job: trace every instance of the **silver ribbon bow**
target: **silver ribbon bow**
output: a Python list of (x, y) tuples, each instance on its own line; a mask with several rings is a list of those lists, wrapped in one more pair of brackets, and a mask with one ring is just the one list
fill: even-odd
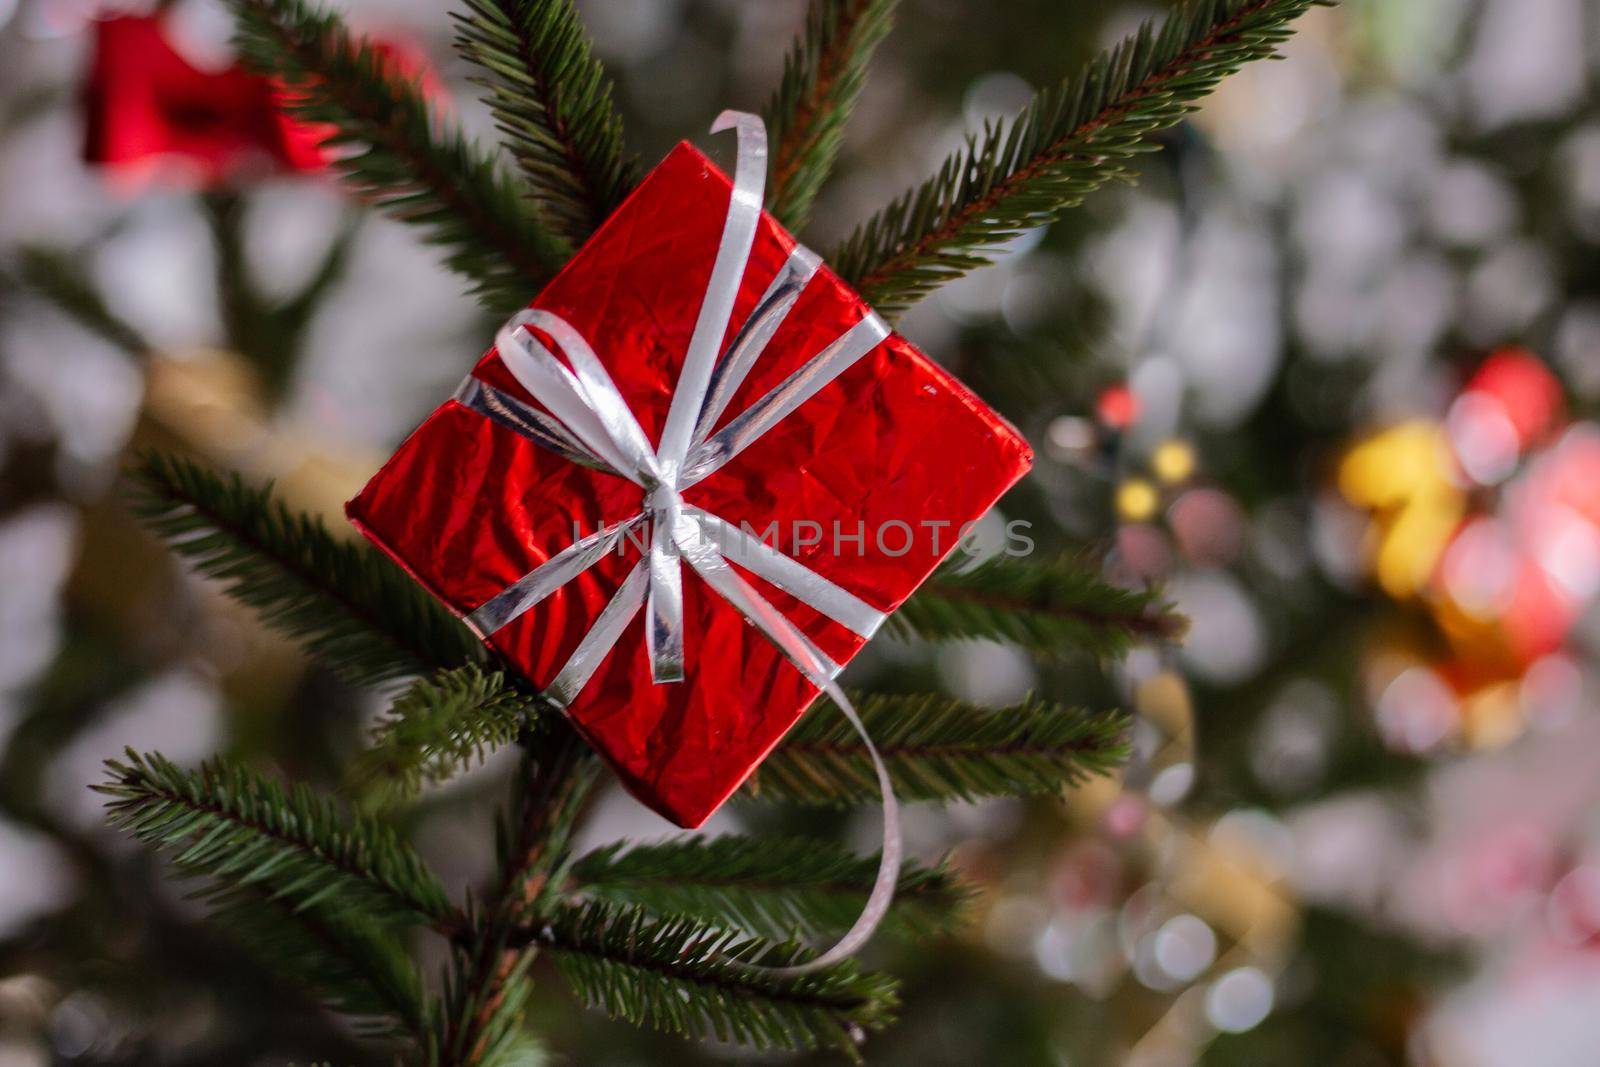
[[(642, 524), (649, 523), (648, 548), (545, 691), (563, 708), (579, 695), (641, 607), (647, 611), (646, 644), (654, 682), (671, 684), (684, 678), (682, 563), (686, 563), (792, 661), (808, 680), (830, 696), (862, 738), (875, 766), (884, 802), (884, 846), (876, 883), (858, 920), (837, 944), (804, 965), (760, 970), (797, 975), (824, 968), (850, 955), (870, 937), (892, 900), (901, 854), (898, 807), (886, 769), (856, 711), (834, 680), (841, 669), (728, 564), (729, 558), (864, 638), (874, 634), (886, 616), (846, 590), (721, 518), (684, 503), (682, 492), (715, 472), (890, 336), (888, 326), (872, 311), (715, 433), (711, 431), (820, 264), (817, 255), (798, 245), (718, 361), (761, 215), (767, 160), (766, 132), (759, 116), (727, 110), (710, 131), (737, 130), (738, 150), (732, 194), (714, 264), (658, 446), (653, 447), (587, 339), (558, 314), (530, 309), (513, 316), (496, 334), (497, 353), (518, 382), (544, 407), (541, 411), (469, 375), (456, 400), (573, 461), (623, 477), (646, 491), (640, 514), (580, 538), (473, 611), (465, 620), (481, 636), (492, 634), (585, 572)], [(532, 331), (541, 331), (566, 355), (570, 369)]]

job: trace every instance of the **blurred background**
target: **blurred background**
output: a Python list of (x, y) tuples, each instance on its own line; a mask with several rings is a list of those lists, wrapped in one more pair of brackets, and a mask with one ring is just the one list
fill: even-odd
[[(918, 855), (949, 853), (980, 891), (962, 935), (873, 951), (908, 983), (902, 1023), (866, 1048), (880, 1064), (1594, 1066), (1600, 1053), (1600, 423), (1600, 0), (1350, 0), (1306, 17), (1283, 62), (1247, 68), (1147, 160), (1138, 187), (1113, 189), (914, 310), (902, 329), (1015, 421), (1039, 450), (1038, 467), (994, 519), (1026, 519), (1044, 549), (1096, 549), (1124, 582), (1159, 585), (1192, 623), (1181, 647), (1142, 646), (1120, 663), (1038, 662), (1004, 646), (876, 642), (851, 670), (867, 684), (908, 677), (996, 706), (1027, 693), (1135, 713), (1134, 758), (1123, 773), (1052, 803), (997, 802), (909, 812), (908, 841)], [(145, 852), (106, 829), (89, 781), (128, 743), (192, 763), (218, 750), (331, 786), (377, 710), (179, 567), (129, 517), (117, 473), (130, 448), (175, 447), (276, 482), (292, 503), (330, 516), (475, 360), (494, 328), (412, 234), (359, 208), (288, 148), (223, 182), (203, 158), (140, 160), (84, 145), (105, 116), (85, 107), (102, 8), (92, 0), (0, 0), (0, 1065), (375, 1062), (351, 1034), (236, 950)], [(987, 119), (1006, 114), (1161, 6), (1112, 0), (905, 0), (806, 239), (824, 250)], [(618, 86), (631, 142), (647, 165), (726, 107), (760, 108), (801, 18), (801, 0), (578, 0)], [(349, 0), (352, 21), (388, 42), (471, 131), (493, 137), (437, 3)], [(508, 768), (494, 760), (409, 812), (416, 841), (456, 887), (478, 880), (493, 860), (488, 815)], [(578, 1011), (545, 981), (534, 1013), (556, 1063), (727, 1063), (737, 1052), (689, 1046)], [(175, 0), (163, 21), (172, 48), (201, 70), (227, 66), (229, 19), (215, 0)], [(657, 837), (672, 830), (615, 790), (601, 804), (586, 837)], [(814, 825), (872, 848), (873, 816)], [(711, 829), (771, 818), (734, 806)]]

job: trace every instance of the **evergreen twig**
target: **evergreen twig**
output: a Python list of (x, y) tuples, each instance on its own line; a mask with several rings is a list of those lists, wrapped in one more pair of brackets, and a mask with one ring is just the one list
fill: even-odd
[(552, 719), (542, 745), (527, 749), (512, 787), (511, 817), (499, 827), (499, 877), (484, 899), (487, 903), (470, 924), (472, 935), (456, 952), (432, 1046), (436, 1067), (496, 1067), (512, 1047), (528, 993), (527, 970), (538, 947), (516, 935), (521, 923), (555, 899), (559, 882), (551, 876), (568, 860), (571, 832), (596, 779), (598, 759), (564, 720)]
[(246, 200), (234, 189), (208, 191), (203, 199), (217, 260), (218, 303), (228, 346), (246, 357), (256, 367), (269, 400), (278, 401), (286, 394), (302, 354), (307, 331), (325, 293), (344, 274), (363, 212), (348, 210), (322, 258), (305, 283), (290, 297), (278, 299), (263, 291), (249, 269), (246, 245)]
[(686, 917), (653, 917), (639, 909), (592, 902), (558, 908), (546, 920), (521, 930), (520, 939), (543, 948), (581, 999), (629, 1022), (691, 1037), (711, 1036), (759, 1048), (810, 1049), (830, 1047), (855, 1057), (857, 1037), (886, 1026), (898, 1004), (895, 982), (886, 976), (863, 972), (851, 961), (798, 977), (771, 975), (742, 965), (740, 961), (779, 966), (799, 962), (805, 955), (793, 945), (780, 945), (726, 931)]
[[(571, 873), (578, 893), (620, 904), (636, 904), (655, 914), (675, 913), (735, 927), (757, 935), (782, 939), (836, 933), (850, 925), (872, 889), (879, 862), (877, 856), (857, 857), (825, 841), (804, 838), (724, 836), (707, 839), (692, 838), (640, 845), (618, 843), (595, 850), (574, 863)], [(908, 863), (903, 867), (885, 929), (904, 934), (924, 935), (952, 928), (969, 898), (969, 892), (944, 865), (930, 868)]]
[(454, 618), (397, 567), (368, 546), (335, 540), (320, 521), (292, 511), (271, 497), (270, 488), (249, 488), (236, 474), (225, 478), (190, 460), (147, 452), (129, 470), (138, 490), (134, 505), (148, 525), (207, 576), (222, 581), (228, 593), (261, 612), (268, 624), (297, 638), (347, 678), (357, 682), (376, 682), (482, 659), (484, 649)]
[[(1126, 756), (1127, 717), (1117, 712), (1093, 712), (1067, 708), (1032, 698), (1009, 708), (988, 709), (938, 695), (852, 694), (862, 720), (889, 769), (897, 793), (902, 800), (969, 800), (983, 797), (1056, 794), (1090, 776), (1107, 773)], [(865, 745), (838, 709), (824, 698), (797, 724), (747, 781), (744, 793), (758, 798), (827, 806), (869, 803), (878, 799), (879, 785)]]
[(472, 290), (490, 310), (501, 314), (522, 306), (571, 254), (567, 242), (546, 230), (523, 208), (516, 189), (488, 157), (433, 113), (417, 83), (394, 76), (382, 52), (350, 34), (340, 19), (301, 0), (228, 0), (239, 22), (236, 44), (246, 61), (263, 73), (281, 78), (290, 90), (289, 106), (302, 120), (334, 127), (325, 146), (345, 150), (335, 163), (353, 187), (399, 219), (425, 228), (430, 242), (448, 249), (447, 264), (472, 282)]
[(66, 252), (35, 245), (26, 245), (18, 250), (15, 271), (19, 282), (54, 305), (63, 313), (130, 356), (142, 359), (151, 349), (149, 343), (137, 329), (113, 311), (84, 272), (78, 259)]
[(416, 971), (399, 939), (361, 915), (322, 906), (296, 909), (286, 900), (249, 886), (212, 895), (213, 919), (267, 967), (293, 982), (305, 984), (327, 1007), (363, 1020), (362, 1030), (379, 1034), (421, 1034), (424, 1021), (423, 995)]
[(807, 221), (815, 196), (831, 171), (843, 140), (843, 130), (863, 85), (871, 57), (891, 27), (898, 0), (810, 0), (804, 31), (786, 59), (782, 80), (764, 111), (772, 146), (768, 208), (788, 229), (798, 231)]
[[(521, 1023), (533, 986), (526, 972), (535, 955), (508, 947), (504, 933), (497, 935), (495, 951), (487, 958), (502, 961), (499, 969), (486, 977), (469, 970), (448, 970), (431, 1032), (424, 1043), (422, 1062), (428, 1067), (535, 1067), (544, 1063)], [(473, 928), (484, 930), (483, 915), (473, 915)], [(465, 1028), (456, 1025), (463, 1020), (470, 1024)]]
[(529, 192), (549, 228), (575, 244), (583, 242), (616, 207), (634, 183), (633, 164), (624, 157), (621, 120), (612, 103), (612, 84), (602, 65), (593, 57), (588, 37), (570, 0), (466, 0), (467, 14), (457, 16), (457, 50), (487, 73), (478, 81), (510, 151), (521, 167)]
[(1012, 642), (1043, 654), (1058, 654), (1068, 649), (1106, 657), (1123, 654), (1133, 640), (1169, 640), (1181, 636), (1186, 624), (1155, 592), (1114, 586), (1101, 579), (1097, 562), (1067, 556), (1046, 562), (999, 556), (967, 571), (944, 570), (935, 575), (890, 618), (892, 631), (929, 640), (986, 639)]
[(111, 798), (107, 805), (109, 821), (148, 844), (172, 852), (175, 865), (187, 876), (212, 878), (223, 894), (238, 888), (257, 889), (299, 911), (318, 907), (374, 920), (427, 923), (449, 933), (459, 928), (463, 921), (426, 865), (391, 829), (368, 817), (344, 818), (333, 804), (300, 785), (287, 789), (246, 769), (212, 762), (190, 773), (158, 755), (127, 751), (127, 761), (107, 761), (108, 780), (93, 788)]
[(1225, 77), (1249, 61), (1269, 57), (1290, 34), (1289, 23), (1323, 0), (1186, 0), (1159, 27), (1147, 22), (1136, 34), (1059, 85), (1042, 91), (1011, 121), (990, 123), (962, 149), (947, 158), (934, 176), (889, 204), (856, 230), (828, 262), (882, 312), (901, 311), (933, 289), (991, 260), (999, 244), (1027, 229), (1050, 222), (1106, 182), (1131, 177), (1133, 156), (1149, 150), (1148, 135), (1178, 122)]
[(426, 782), (442, 782), (495, 749), (515, 741), (525, 731), (535, 727), (544, 705), (508, 683), (501, 672), (487, 673), (471, 664), (415, 680), (396, 700), (374, 729), (375, 745), (359, 761), (358, 776), (369, 781), (384, 780), (403, 793), (414, 793)]

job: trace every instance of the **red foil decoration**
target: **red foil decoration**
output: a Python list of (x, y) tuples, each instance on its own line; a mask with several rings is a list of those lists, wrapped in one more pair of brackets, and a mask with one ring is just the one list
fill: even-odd
[[(894, 334), (715, 474), (685, 491), (685, 501), (745, 528), (883, 612), (895, 609), (954, 547), (962, 525), (975, 521), (1029, 468), (1032, 451), (1011, 425), (904, 339)], [(577, 539), (641, 511), (642, 490), (621, 478), (579, 465), (452, 401), (438, 408), (346, 508), (355, 526), (458, 614), (469, 613)], [(640, 612), (566, 713), (641, 802), (682, 826), (699, 826), (743, 781), (818, 695), (816, 690), (766, 638), (686, 567), (684, 574), (685, 680), (653, 684)], [(590, 341), (651, 441), (658, 440), (712, 268), (732, 184), (702, 153), (684, 142), (667, 156), (531, 305), (564, 317)], [(536, 686), (548, 686), (640, 556), (639, 545), (626, 542), (593, 568), (489, 637), (489, 645)], [(814, 277), (719, 421), (725, 424), (856, 322), (869, 309), (826, 265)], [(740, 573), (836, 663), (845, 664), (865, 640), (742, 568)], [(729, 330), (743, 323), (796, 243), (772, 217), (763, 213)], [(526, 403), (534, 403), (491, 350), (471, 373)]]
[(319, 169), (324, 164), (318, 143), (308, 141), (308, 129), (283, 115), (275, 104), (273, 87), (269, 82), (234, 65), (216, 72), (197, 69), (168, 40), (161, 17), (123, 16), (95, 23), (95, 49), (85, 92), (87, 111), (86, 159), (132, 180), (146, 177), (162, 162), (176, 164), (165, 169), (165, 175), (203, 188), (222, 184), (250, 163), (266, 161), (291, 170)]
[[(286, 110), (294, 94), (274, 80), (258, 76), (235, 64), (213, 72), (196, 68), (169, 40), (162, 16), (119, 16), (94, 23), (95, 48), (84, 94), (87, 115), (85, 161), (105, 167), (123, 183), (132, 187), (157, 174), (168, 181), (204, 189), (223, 186), (249, 171), (317, 172), (323, 170), (330, 159), (324, 145), (334, 128), (302, 121)], [(367, 41), (390, 76), (416, 83), (429, 102), (443, 102), (447, 95), (420, 48), (402, 38)]]

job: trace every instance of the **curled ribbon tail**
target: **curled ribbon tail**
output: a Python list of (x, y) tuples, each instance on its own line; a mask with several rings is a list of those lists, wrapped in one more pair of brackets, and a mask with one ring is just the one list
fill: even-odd
[(793, 966), (769, 967), (747, 964), (742, 965), (770, 974), (785, 976), (803, 975), (827, 968), (852, 956), (870, 940), (891, 906), (896, 892), (902, 860), (903, 841), (898, 800), (887, 768), (853, 704), (838, 685), (830, 680), (824, 689), (862, 740), (872, 762), (879, 784), (882, 801), (882, 853), (873, 886), (861, 911), (852, 926), (833, 946), (807, 962)]

